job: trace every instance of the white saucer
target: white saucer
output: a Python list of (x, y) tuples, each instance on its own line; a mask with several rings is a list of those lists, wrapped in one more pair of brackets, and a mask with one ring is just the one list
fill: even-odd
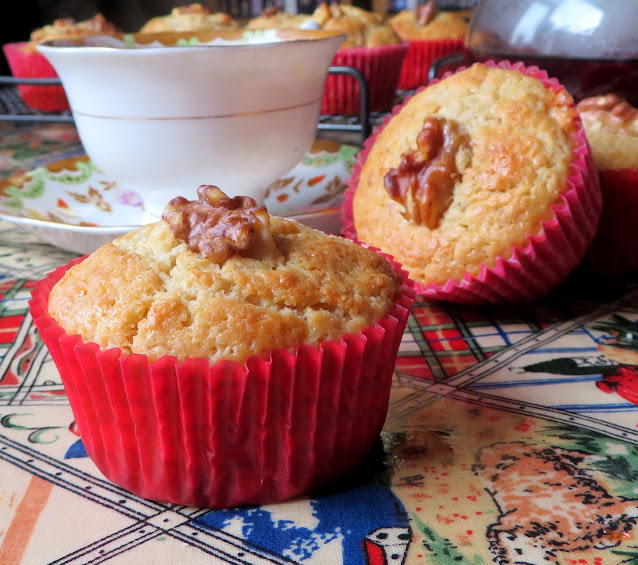
[[(87, 254), (118, 236), (156, 219), (145, 213), (143, 200), (135, 191), (107, 178), (85, 155), (54, 162), (21, 175), (0, 180), (0, 218), (25, 227), (45, 242), (79, 254)], [(292, 218), (311, 227), (330, 233), (340, 233), (340, 206), (346, 185), (358, 148), (329, 141), (317, 140), (302, 161), (288, 173), (268, 186), (265, 203), (270, 214)]]

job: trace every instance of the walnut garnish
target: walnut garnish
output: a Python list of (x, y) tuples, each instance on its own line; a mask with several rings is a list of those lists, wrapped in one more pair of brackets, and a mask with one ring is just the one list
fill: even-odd
[(200, 253), (215, 263), (221, 264), (236, 253), (246, 257), (261, 259), (274, 253), (276, 249), (271, 233), (269, 216), (265, 207), (259, 207), (254, 199), (241, 196), (231, 198), (214, 185), (200, 185), (197, 190), (198, 201), (190, 201), (180, 196), (172, 199), (163, 211), (162, 217), (168, 224), (175, 238), (187, 243), (191, 251)]
[(384, 178), (384, 185), (391, 198), (404, 206), (405, 210), (404, 216), (415, 223), (425, 225), (431, 229), (437, 228), (444, 214), (451, 204), (455, 182), (461, 177), (461, 173), (457, 170), (455, 156), (461, 146), (468, 143), (467, 135), (460, 131), (459, 125), (456, 121), (436, 116), (430, 116), (424, 120), (424, 125), (417, 137), (417, 149), (402, 155), (398, 168), (391, 168)]
[(282, 12), (281, 11), (277, 6), (271, 6), (262, 10), (261, 16), (265, 17), (269, 17), (274, 16)]
[(425, 4), (419, 5), (415, 8), (415, 13), (416, 19), (419, 25), (424, 26), (428, 24), (437, 16), (438, 10), (435, 0), (428, 0)]
[(339, 18), (345, 16), (346, 16), (346, 12), (344, 10), (338, 2), (333, 1), (330, 5), (329, 8), (330, 13), (333, 18)]

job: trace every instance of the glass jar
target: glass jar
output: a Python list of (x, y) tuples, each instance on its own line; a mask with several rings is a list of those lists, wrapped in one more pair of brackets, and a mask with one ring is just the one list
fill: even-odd
[(638, 0), (479, 0), (474, 10), (468, 34), (468, 51), (472, 61), (499, 60), (521, 61), (528, 65), (536, 65), (558, 79), (578, 101), (585, 97), (612, 92), (621, 95), (634, 105), (638, 104)]

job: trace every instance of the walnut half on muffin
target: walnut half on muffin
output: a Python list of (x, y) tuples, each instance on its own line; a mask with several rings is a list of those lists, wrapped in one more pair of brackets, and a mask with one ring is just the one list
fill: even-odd
[(265, 356), (274, 349), (294, 350), (300, 344), (316, 345), (373, 325), (387, 314), (401, 288), (390, 262), (376, 253), (338, 237), (327, 235), (293, 221), (268, 215), (265, 209), (246, 197), (229, 198), (215, 187), (204, 185), (198, 189), (199, 201), (190, 202), (182, 198), (173, 199), (165, 211), (164, 220), (141, 228), (106, 245), (69, 270), (50, 292), (49, 313), (68, 334), (79, 334), (83, 340), (96, 343), (103, 349), (118, 347), (125, 353), (143, 353), (152, 361), (168, 354), (183, 359), (192, 357), (243, 362), (249, 356)]

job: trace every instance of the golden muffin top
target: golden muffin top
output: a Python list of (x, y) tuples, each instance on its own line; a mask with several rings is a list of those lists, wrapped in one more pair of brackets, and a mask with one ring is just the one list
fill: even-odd
[(383, 18), (378, 14), (366, 11), (360, 8), (335, 2), (331, 4), (324, 2), (316, 8), (312, 16), (312, 20), (321, 25), (323, 29), (339, 31), (346, 34), (347, 38), (340, 48), (365, 47), (400, 44), (402, 42), (389, 25), (383, 22)]
[(141, 353), (153, 360), (169, 354), (181, 360), (191, 357), (242, 362), (251, 355), (266, 356), (274, 349), (294, 350), (300, 344), (315, 345), (373, 325), (388, 313), (401, 287), (390, 263), (378, 254), (339, 237), (329, 236), (291, 220), (270, 216), (250, 198), (229, 198), (215, 187), (204, 185), (198, 189), (199, 201), (176, 198), (166, 208), (163, 220), (113, 240), (70, 269), (51, 291), (48, 312), (69, 334), (79, 334), (85, 341), (94, 342), (103, 348), (119, 347), (124, 353)]
[(61, 19), (55, 20), (52, 24), (44, 26), (33, 31), (30, 36), (30, 40), (35, 50), (35, 45), (49, 40), (60, 39), (75, 39), (97, 34), (115, 35), (122, 32), (119, 28), (106, 20), (102, 14), (97, 13), (93, 18), (79, 22), (71, 18)]
[(259, 16), (250, 19), (244, 28), (249, 30), (270, 29), (299, 29), (301, 25), (311, 19), (311, 16), (306, 14), (292, 14), (281, 10), (274, 6), (265, 9)]
[(614, 169), (638, 169), (638, 110), (616, 94), (606, 94), (581, 100), (577, 105), (593, 155), (596, 166), (601, 170)]
[(402, 10), (387, 21), (399, 37), (404, 41), (417, 40), (464, 39), (467, 34), (469, 26), (466, 12), (449, 12), (439, 11), (434, 0), (430, 0), (424, 4), (417, 6), (415, 10)]
[(186, 32), (211, 31), (223, 29), (234, 29), (239, 27), (238, 22), (234, 21), (229, 14), (223, 12), (211, 13), (209, 9), (198, 3), (193, 3), (188, 5), (175, 7), (171, 10), (170, 14), (162, 16), (154, 17), (144, 24), (140, 30), (141, 33), (169, 32)]
[(540, 232), (540, 222), (552, 217), (551, 207), (565, 188), (572, 154), (572, 134), (576, 128), (577, 113), (571, 97), (565, 90), (550, 90), (539, 80), (516, 70), (474, 65), (426, 88), (411, 98), (378, 135), (363, 166), (353, 202), (354, 225), (359, 239), (395, 256), (419, 283), (443, 283), (449, 279), (460, 280), (465, 273), (478, 274), (482, 265), (493, 267), (498, 257), (509, 258), (513, 246), (524, 244), (527, 236)]

